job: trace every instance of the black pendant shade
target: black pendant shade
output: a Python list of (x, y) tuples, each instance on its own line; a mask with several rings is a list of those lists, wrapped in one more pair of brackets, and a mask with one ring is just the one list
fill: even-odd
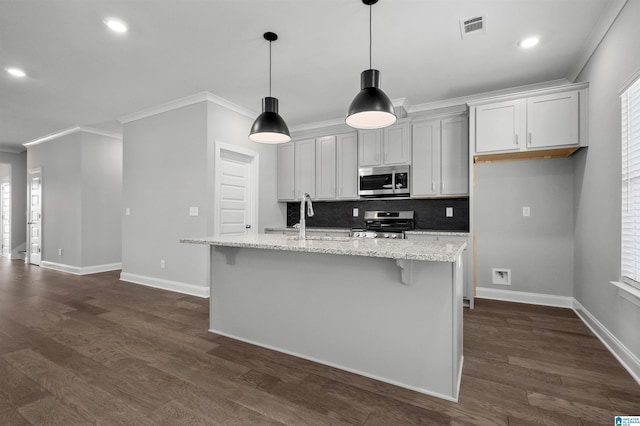
[(371, 6), (379, 0), (361, 0), (365, 5), (369, 6), (369, 61), (370, 68), (361, 73), (361, 90), (355, 97), (350, 105), (346, 119), (346, 124), (357, 129), (374, 129), (386, 127), (395, 123), (396, 119), (392, 102), (388, 97), (380, 88), (380, 71), (371, 67), (372, 48), (371, 23)]
[(272, 32), (268, 32), (263, 35), (265, 40), (269, 41), (269, 96), (262, 99), (262, 112), (256, 119), (251, 128), (249, 139), (256, 142), (274, 144), (289, 142), (291, 138), (289, 130), (285, 122), (278, 112), (278, 107), (279, 103), (277, 98), (271, 96), (271, 42), (277, 40), (278, 36)]
[(395, 123), (396, 119), (392, 102), (384, 92), (379, 88), (380, 72), (374, 69), (369, 69), (361, 72), (361, 90), (354, 98), (349, 108), (346, 123), (352, 127), (362, 129), (373, 129), (386, 127)]
[(250, 133), (249, 138), (256, 142), (277, 144), (287, 142), (291, 140), (289, 129), (283, 119), (278, 113), (278, 99), (273, 97), (264, 97), (262, 103), (262, 112), (257, 118), (253, 124)]

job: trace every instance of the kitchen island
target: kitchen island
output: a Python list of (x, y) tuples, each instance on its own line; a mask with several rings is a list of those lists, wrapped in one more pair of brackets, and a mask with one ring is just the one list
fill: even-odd
[(183, 243), (211, 245), (210, 266), (210, 331), (219, 334), (328, 365), (427, 394), (453, 401), (457, 400), (462, 367), (462, 272), (461, 257), (465, 242), (356, 239), (344, 237), (311, 237), (302, 241), (293, 236), (257, 234), (237, 237), (182, 239)]

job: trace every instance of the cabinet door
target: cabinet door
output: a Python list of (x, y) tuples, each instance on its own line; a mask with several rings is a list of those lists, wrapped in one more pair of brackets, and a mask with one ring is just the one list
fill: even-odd
[(277, 145), (277, 195), (278, 199), (283, 201), (292, 200), (296, 197), (294, 192), (295, 188), (295, 168), (294, 143), (292, 142), (282, 144)]
[(316, 197), (315, 186), (315, 139), (295, 141), (295, 199), (300, 199), (304, 193), (308, 193), (312, 199)]
[(411, 192), (411, 196), (430, 196), (437, 195), (439, 191), (440, 181), (440, 147), (441, 133), (440, 120), (434, 120), (432, 121), (417, 123), (413, 124), (412, 143), (412, 152), (413, 150), (411, 173), (412, 173)]
[(336, 199), (336, 136), (329, 136), (316, 139), (315, 147), (316, 177), (316, 199)]
[(522, 113), (523, 109), (523, 100), (514, 100), (479, 106), (476, 109), (476, 152), (518, 151), (524, 144), (522, 133), (524, 118)]
[(358, 161), (359, 167), (368, 166), (376, 166), (381, 164), (382, 133), (378, 128), (373, 130), (362, 130), (358, 131)]
[(456, 117), (442, 120), (441, 125), (441, 184), (440, 191), (442, 195), (464, 195), (468, 194), (469, 188), (469, 168), (468, 120), (466, 116), (464, 117)]
[(408, 122), (387, 127), (383, 129), (383, 164), (387, 165), (402, 164), (410, 164), (411, 160), (410, 144), (410, 126)]
[(529, 98), (527, 102), (527, 148), (533, 148), (554, 147), (568, 145), (576, 145), (580, 144), (579, 133), (579, 92), (573, 92), (554, 94)]
[(347, 134), (337, 135), (336, 140), (337, 187), (338, 189), (337, 198), (342, 199), (358, 199), (358, 154), (357, 132)]

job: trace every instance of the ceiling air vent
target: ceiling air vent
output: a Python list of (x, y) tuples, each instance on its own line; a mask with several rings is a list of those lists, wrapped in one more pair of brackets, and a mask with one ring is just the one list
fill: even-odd
[(460, 20), (461, 35), (463, 39), (472, 35), (482, 34), (486, 33), (486, 15), (481, 15), (483, 16), (478, 16)]

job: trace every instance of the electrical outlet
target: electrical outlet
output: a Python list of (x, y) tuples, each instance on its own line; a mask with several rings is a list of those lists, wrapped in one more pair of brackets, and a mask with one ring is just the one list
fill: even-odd
[(446, 217), (453, 217), (454, 215), (454, 211), (453, 207), (446, 207)]
[(59, 256), (62, 256), (62, 250), (63, 249), (59, 248), (58, 253)]
[(125, 210), (125, 214), (126, 216), (130, 216), (130, 208), (127, 207)]
[(510, 269), (492, 268), (492, 284), (499, 285), (511, 285), (511, 273)]
[(354, 217), (358, 217), (359, 215), (359, 209), (357, 208), (353, 208), (352, 211), (352, 216)]
[(163, 269), (165, 268), (165, 261), (166, 260), (162, 259), (160, 261), (160, 268)]
[(196, 216), (196, 218), (199, 214), (199, 210), (198, 207), (190, 207), (189, 210), (189, 215), (192, 216)]
[(530, 207), (526, 206), (527, 207), (523, 207), (522, 212), (523, 217), (530, 217)]

